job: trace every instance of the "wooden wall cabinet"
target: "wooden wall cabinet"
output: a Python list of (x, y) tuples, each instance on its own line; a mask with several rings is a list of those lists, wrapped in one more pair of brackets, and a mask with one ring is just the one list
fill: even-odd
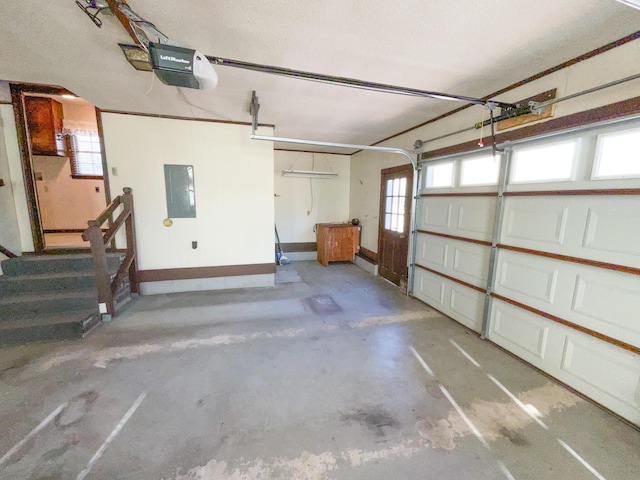
[(327, 266), (330, 261), (350, 261), (354, 259), (356, 254), (359, 250), (359, 239), (360, 227), (349, 224), (337, 224), (328, 223), (324, 224), (318, 224), (316, 229), (317, 235), (317, 248), (318, 260), (323, 266)]
[(26, 96), (24, 99), (26, 117), (29, 134), (32, 155), (55, 156), (64, 156), (64, 144), (62, 139), (63, 119), (63, 108), (61, 103), (50, 98)]

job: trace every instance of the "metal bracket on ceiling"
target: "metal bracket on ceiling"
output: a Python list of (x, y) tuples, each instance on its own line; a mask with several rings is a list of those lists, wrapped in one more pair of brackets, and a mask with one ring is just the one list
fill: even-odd
[(104, 1), (102, 2), (94, 0), (85, 0), (86, 5), (80, 1), (76, 0), (76, 4), (92, 21), (100, 29), (102, 25), (102, 20), (97, 16), (101, 13), (110, 14), (112, 13), (108, 5)]
[(492, 150), (494, 154), (500, 153), (504, 151), (504, 149), (501, 149), (497, 147), (496, 137), (495, 130), (495, 121), (493, 111), (496, 106), (496, 105), (489, 106), (489, 103), (485, 106), (489, 109), (490, 113), (491, 137), (492, 135)]
[(256, 91), (252, 91), (252, 96), (249, 111), (252, 117), (252, 134), (256, 134), (255, 133), (258, 127), (258, 113), (260, 108), (260, 104), (258, 102), (258, 98), (256, 94)]
[(146, 50), (150, 41), (150, 36), (157, 38), (157, 43), (169, 43), (169, 38), (160, 31), (153, 23), (149, 22), (134, 12), (125, 0), (90, 0), (101, 5), (106, 3), (110, 12), (114, 14), (131, 37), (139, 46)]
[(546, 106), (547, 105), (543, 105), (543, 103), (534, 101), (529, 101), (528, 104), (528, 108), (530, 109), (530, 113), (532, 113), (538, 115), (542, 114), (542, 112)]

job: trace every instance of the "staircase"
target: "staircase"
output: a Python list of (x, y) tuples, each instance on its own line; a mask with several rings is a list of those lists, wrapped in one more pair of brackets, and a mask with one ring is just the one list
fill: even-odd
[[(1, 262), (3, 274), (0, 278), (0, 344), (13, 344), (37, 341), (81, 338), (101, 322), (101, 318), (98, 312), (97, 292), (95, 286), (93, 265), (91, 255), (87, 254), (25, 256), (7, 259)], [(108, 271), (112, 275), (116, 273), (121, 261), (121, 254), (107, 254)]]

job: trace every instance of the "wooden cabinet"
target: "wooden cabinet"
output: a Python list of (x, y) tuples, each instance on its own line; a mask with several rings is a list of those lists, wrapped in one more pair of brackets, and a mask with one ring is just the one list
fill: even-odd
[(63, 126), (63, 108), (61, 103), (50, 98), (27, 96), (24, 99), (27, 124), (31, 146), (31, 153), (34, 155), (45, 155), (64, 156), (64, 145), (61, 137)]
[(349, 224), (318, 224), (316, 229), (317, 235), (317, 248), (318, 260), (323, 266), (327, 266), (330, 261), (352, 261), (359, 250), (359, 239), (360, 227)]

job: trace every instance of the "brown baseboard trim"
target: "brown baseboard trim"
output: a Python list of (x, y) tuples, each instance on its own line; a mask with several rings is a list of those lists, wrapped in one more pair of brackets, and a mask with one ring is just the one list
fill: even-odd
[(419, 264), (415, 264), (415, 268), (416, 267), (439, 276), (464, 286), (471, 289), (475, 290), (481, 293), (486, 294), (486, 290), (484, 288), (476, 286), (464, 281), (448, 275), (442, 273), (427, 267), (425, 267)]
[(492, 297), (514, 306), (545, 318), (552, 321), (563, 325), (591, 336), (600, 340), (636, 354), (640, 354), (640, 348), (622, 341), (582, 326), (548, 313), (495, 293), (491, 293)]
[(292, 243), (282, 243), (282, 249), (284, 253), (305, 252), (317, 252), (317, 242), (294, 242)]
[[(546, 134), (610, 120), (618, 119), (640, 113), (640, 96), (630, 99), (557, 118), (518, 129), (508, 131), (496, 135), (496, 144), (521, 140)], [(421, 160), (469, 152), (477, 150), (477, 139), (459, 144), (429, 151), (422, 154)], [(488, 136), (485, 140), (485, 146), (492, 146), (492, 138)]]
[(273, 263), (259, 264), (236, 265), (184, 268), (148, 270), (142, 270), (138, 271), (138, 280), (141, 282), (147, 282), (209, 278), (265, 274), (271, 274), (276, 272), (276, 265)]
[(592, 260), (547, 252), (508, 245), (498, 244), (497, 247), (501, 249), (507, 250), (554, 259), (564, 261), (602, 268), (636, 275), (640, 275), (640, 268), (633, 267)]
[(370, 250), (363, 247), (360, 247), (359, 252), (356, 254), (360, 257), (375, 265), (379, 265), (379, 256), (377, 252), (374, 252)]

